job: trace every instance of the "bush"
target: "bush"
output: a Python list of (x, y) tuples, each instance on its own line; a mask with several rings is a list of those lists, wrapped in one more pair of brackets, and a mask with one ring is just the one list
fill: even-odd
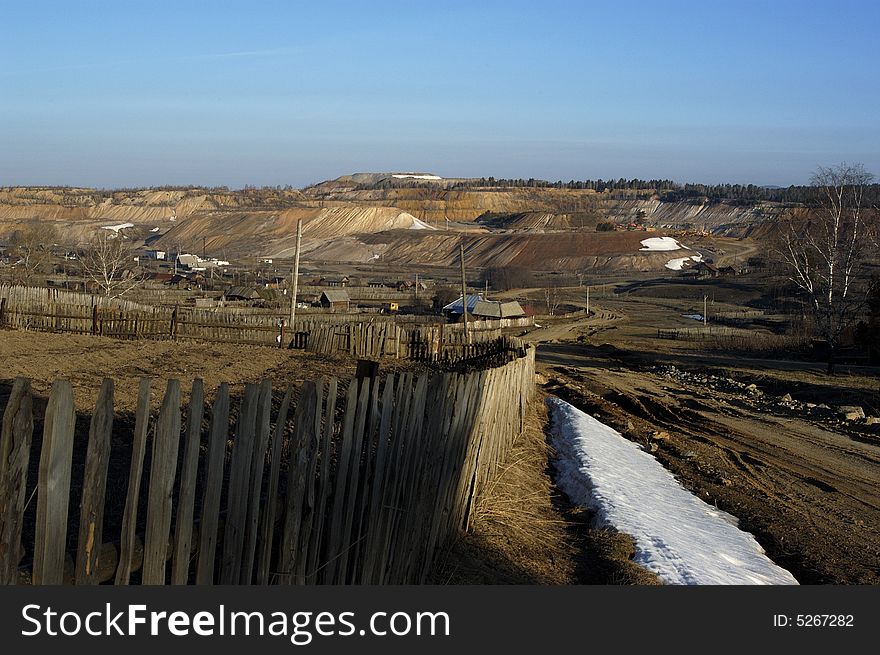
[(610, 232), (615, 230), (615, 224), (612, 222), (601, 222), (597, 224), (596, 229), (597, 232)]

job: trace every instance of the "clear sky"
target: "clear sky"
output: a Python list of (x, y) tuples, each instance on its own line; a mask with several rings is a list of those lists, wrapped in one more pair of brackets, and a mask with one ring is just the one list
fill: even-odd
[(446, 0), (398, 2), (129, 1), (97, 2), (4, 1), (0, 1), (0, 184), (61, 184), (106, 187), (171, 184), (302, 185), (352, 172), (419, 170), (450, 176), (534, 177), (554, 180), (631, 177), (786, 185), (806, 183), (815, 166), (853, 160), (880, 174), (880, 1), (760, 1), (451, 2)]

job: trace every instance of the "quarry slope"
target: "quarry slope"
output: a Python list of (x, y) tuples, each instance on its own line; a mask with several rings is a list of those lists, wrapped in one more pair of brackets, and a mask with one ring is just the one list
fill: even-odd
[(203, 247), (223, 259), (258, 256), (283, 258), (293, 255), (297, 220), (303, 220), (304, 256), (311, 261), (420, 263), (455, 266), (459, 241), (463, 239), (476, 265), (520, 266), (533, 269), (566, 271), (602, 268), (616, 270), (661, 271), (674, 254), (640, 253), (639, 242), (646, 232), (596, 232), (598, 224), (644, 222), (657, 228), (655, 235), (678, 231), (737, 236), (760, 236), (785, 208), (773, 203), (742, 204), (700, 201), (665, 202), (650, 191), (597, 192), (592, 190), (545, 187), (467, 187), (474, 182), (439, 179), (427, 173), (355, 174), (296, 191), (288, 188), (249, 188), (233, 191), (222, 188), (168, 188), (107, 191), (83, 188), (18, 187), (0, 189), (0, 242), (29, 224), (42, 223), (56, 227), (59, 243), (83, 244), (102, 228), (127, 225), (119, 232), (136, 244), (147, 242), (160, 249), (201, 252)]
[(646, 232), (591, 232), (535, 234), (497, 233), (479, 235), (440, 231), (427, 233), (407, 230), (397, 230), (384, 233), (355, 235), (322, 243), (309, 243), (303, 256), (308, 260), (366, 262), (376, 259), (388, 264), (455, 266), (459, 260), (459, 244), (464, 244), (467, 262), (477, 266), (509, 266), (540, 270), (574, 271), (598, 268), (614, 270), (660, 271), (672, 257), (693, 252), (685, 250), (666, 252), (641, 251), (641, 240), (646, 237)]
[(200, 248), (204, 236), (208, 248), (240, 255), (245, 253), (275, 257), (293, 256), (297, 220), (303, 220), (303, 238), (306, 245), (331, 241), (352, 234), (400, 229), (407, 230), (418, 227), (415, 217), (394, 207), (362, 207), (350, 206), (316, 207), (301, 206), (279, 211), (220, 211), (200, 212), (179, 223), (157, 240), (156, 245), (170, 247), (177, 244), (187, 249)]

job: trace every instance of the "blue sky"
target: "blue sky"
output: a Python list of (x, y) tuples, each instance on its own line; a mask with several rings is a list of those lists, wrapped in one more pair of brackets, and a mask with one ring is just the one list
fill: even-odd
[(422, 170), (446, 176), (532, 177), (550, 179), (661, 177), (683, 181), (800, 184), (816, 166), (856, 160), (880, 174), (880, 75), (878, 38), (880, 3), (847, 1), (555, 2), (174, 2), (0, 2), (5, 33), (0, 43), (0, 184), (63, 184), (108, 187), (171, 184), (302, 185), (352, 172)]

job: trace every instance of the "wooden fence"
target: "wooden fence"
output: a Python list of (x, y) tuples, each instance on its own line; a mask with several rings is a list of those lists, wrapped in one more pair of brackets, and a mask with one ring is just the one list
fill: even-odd
[(657, 337), (661, 339), (682, 340), (701, 340), (710, 339), (716, 337), (743, 337), (748, 338), (757, 334), (756, 330), (711, 325), (704, 327), (680, 328), (672, 328), (668, 329), (658, 328), (657, 333)]
[[(0, 286), (0, 327), (67, 333), (100, 335), (123, 339), (176, 339), (272, 346), (291, 346), (322, 354), (348, 354), (359, 357), (388, 357), (422, 359), (467, 358), (482, 349), (477, 346), (468, 346), (462, 325), (397, 321), (391, 316), (356, 322), (349, 317), (304, 315), (291, 329), (280, 316), (268, 314), (241, 313), (235, 310), (155, 306), (62, 290), (15, 286)], [(492, 342), (501, 336), (501, 328), (531, 324), (533, 319), (503, 319), (499, 321), (474, 321), (471, 325), (471, 341), (475, 344)]]
[(325, 378), (276, 393), (269, 381), (247, 385), (234, 413), (227, 384), (220, 385), (209, 410), (201, 380), (194, 380), (185, 410), (181, 410), (182, 384), (169, 379), (158, 415), (150, 414), (151, 379), (141, 380), (135, 420), (114, 415), (114, 381), (105, 380), (90, 418), (87, 441), (75, 437), (76, 418), (72, 386), (65, 380), (55, 381), (39, 423), (28, 379), (15, 379), (3, 414), (0, 444), (0, 583), (5, 584), (168, 584), (409, 584), (426, 582), (436, 553), (467, 527), (472, 508), (520, 432), (534, 388), (534, 349), (519, 344), (520, 351), (500, 366), (462, 373), (444, 373), (416, 377), (410, 373), (342, 382)]

